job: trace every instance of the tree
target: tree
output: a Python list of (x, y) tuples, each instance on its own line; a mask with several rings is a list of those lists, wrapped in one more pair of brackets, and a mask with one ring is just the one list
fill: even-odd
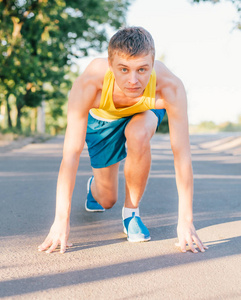
[[(241, 30), (241, 0), (225, 0), (231, 2), (236, 8), (239, 15), (239, 20), (236, 25), (237, 28)], [(220, 0), (191, 0), (192, 4), (193, 3), (208, 2), (206, 1), (210, 2), (215, 3), (213, 4), (221, 2)]]
[(21, 129), (21, 112), (23, 107), (38, 107), (43, 100), (58, 99), (63, 102), (66, 96), (62, 91), (67, 89), (71, 84), (70, 80), (66, 74), (69, 73), (70, 65), (73, 64), (73, 59), (80, 58), (88, 55), (90, 49), (101, 51), (106, 48), (107, 44), (108, 30), (118, 28), (125, 23), (125, 14), (129, 4), (129, 0), (56, 0), (50, 1), (46, 0), (0, 0), (0, 102), (5, 100), (8, 113), (8, 126), (12, 127), (12, 121), (10, 115), (11, 108), (9, 104), (9, 99), (10, 95), (14, 95), (16, 99), (17, 115), (17, 128)]
[(168, 117), (167, 112), (164, 116), (164, 117), (161, 123), (157, 129), (157, 132), (162, 133), (168, 133), (169, 131)]

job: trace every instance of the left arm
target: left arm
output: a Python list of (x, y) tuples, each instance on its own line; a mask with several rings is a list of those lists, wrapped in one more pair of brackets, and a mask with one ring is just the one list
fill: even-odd
[(193, 222), (193, 174), (192, 167), (188, 125), (186, 92), (181, 81), (167, 70), (165, 70), (167, 76), (165, 76), (165, 82), (162, 89), (162, 99), (168, 115), (170, 136), (171, 145), (174, 157), (174, 162), (179, 202), (178, 213), (178, 221), (177, 232), (180, 246), (182, 252), (186, 252), (186, 243), (195, 254), (197, 251), (193, 244), (194, 241), (200, 250), (200, 251), (204, 252), (205, 247), (197, 235)]
[(188, 243), (191, 250), (195, 253), (197, 252), (193, 244), (194, 241), (198, 247), (203, 253), (204, 247), (196, 232), (193, 223), (193, 176), (189, 138), (188, 126), (187, 107), (186, 93), (182, 84), (178, 79), (176, 79), (174, 85), (168, 93), (171, 100), (167, 102), (166, 107), (169, 120), (170, 137), (171, 145), (174, 157), (174, 163), (176, 175), (176, 181), (179, 199), (177, 232), (180, 246), (182, 252), (186, 252), (186, 244)]

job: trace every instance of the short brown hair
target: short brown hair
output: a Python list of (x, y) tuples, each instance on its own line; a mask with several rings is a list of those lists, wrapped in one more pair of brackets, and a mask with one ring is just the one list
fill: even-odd
[(128, 27), (121, 29), (114, 34), (110, 40), (108, 48), (108, 57), (111, 62), (115, 53), (119, 54), (122, 53), (130, 57), (133, 57), (143, 55), (147, 55), (151, 52), (154, 62), (155, 52), (155, 48), (154, 41), (151, 35), (148, 31), (141, 27)]

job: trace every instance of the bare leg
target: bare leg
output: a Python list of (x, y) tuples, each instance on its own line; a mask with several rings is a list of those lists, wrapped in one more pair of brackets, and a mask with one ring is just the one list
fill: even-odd
[(118, 177), (119, 163), (110, 166), (109, 167), (97, 169), (93, 168), (94, 179), (92, 182), (91, 187), (91, 191), (94, 198), (103, 208), (108, 209), (112, 207), (115, 203), (117, 201), (118, 193)]
[(124, 171), (126, 182), (126, 188), (125, 207), (130, 208), (137, 208), (144, 192), (146, 186), (151, 164), (151, 156), (150, 141), (155, 132), (157, 124), (157, 118), (155, 114), (151, 111), (147, 111), (147, 112), (135, 115), (129, 123), (126, 128), (125, 133), (127, 141), (127, 146), (128, 150), (125, 165)]

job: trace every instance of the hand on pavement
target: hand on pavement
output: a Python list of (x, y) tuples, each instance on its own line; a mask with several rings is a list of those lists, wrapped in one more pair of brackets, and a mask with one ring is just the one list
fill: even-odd
[(176, 246), (180, 247), (181, 251), (185, 253), (186, 251), (186, 245), (188, 244), (190, 248), (190, 249), (193, 253), (197, 253), (198, 252), (194, 246), (194, 242), (198, 248), (199, 248), (201, 252), (205, 252), (205, 249), (208, 249), (208, 247), (204, 246), (202, 242), (198, 236), (196, 232), (195, 228), (192, 222), (182, 221), (183, 222), (178, 222), (177, 231), (179, 243), (176, 243)]
[(38, 246), (38, 251), (46, 251), (46, 253), (50, 253), (53, 252), (60, 244), (60, 253), (64, 253), (65, 252), (67, 247), (71, 247), (73, 245), (72, 244), (68, 242), (69, 233), (70, 229), (69, 222), (54, 221), (49, 233), (45, 240), (42, 244)]

